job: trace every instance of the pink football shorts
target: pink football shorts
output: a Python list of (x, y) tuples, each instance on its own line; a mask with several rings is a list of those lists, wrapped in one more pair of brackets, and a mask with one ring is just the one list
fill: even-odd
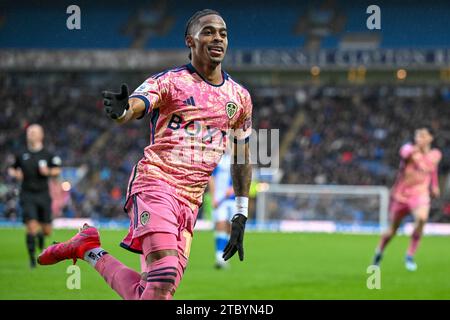
[(418, 197), (412, 197), (408, 198), (406, 202), (396, 200), (392, 196), (390, 199), (389, 210), (391, 221), (400, 221), (414, 210), (422, 206), (430, 205), (430, 200)]
[[(171, 194), (162, 192), (159, 190), (150, 190), (137, 193), (131, 196), (126, 203), (125, 208), (130, 219), (130, 225), (128, 233), (119, 246), (136, 253), (142, 254), (142, 240), (145, 235), (151, 233), (157, 233), (162, 236), (157, 237), (160, 243), (152, 243), (151, 247), (152, 251), (175, 249), (187, 259), (189, 254), (193, 231), (198, 212), (198, 210), (193, 211), (189, 206), (180, 201)], [(168, 238), (172, 239), (174, 234), (177, 238), (177, 244), (172, 241), (164, 241), (164, 233)]]

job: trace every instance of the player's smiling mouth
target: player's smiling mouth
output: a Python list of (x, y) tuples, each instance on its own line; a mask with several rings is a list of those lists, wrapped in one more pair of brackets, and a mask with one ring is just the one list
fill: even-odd
[(220, 46), (210, 46), (209, 45), (208, 50), (210, 53), (221, 54), (224, 52), (224, 48)]

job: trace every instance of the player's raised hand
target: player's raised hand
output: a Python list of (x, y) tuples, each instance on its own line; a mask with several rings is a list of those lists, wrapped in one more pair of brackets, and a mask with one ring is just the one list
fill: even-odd
[(125, 116), (126, 111), (128, 108), (128, 99), (129, 95), (128, 91), (128, 87), (126, 84), (122, 84), (120, 92), (104, 91), (102, 93), (103, 99), (103, 103), (105, 111), (111, 118), (115, 120), (120, 119)]
[(243, 240), (244, 238), (245, 226), (247, 218), (241, 214), (237, 214), (232, 218), (232, 222), (230, 239), (227, 245), (224, 250), (223, 259), (226, 261), (232, 257), (238, 251), (240, 261), (243, 261), (244, 257)]

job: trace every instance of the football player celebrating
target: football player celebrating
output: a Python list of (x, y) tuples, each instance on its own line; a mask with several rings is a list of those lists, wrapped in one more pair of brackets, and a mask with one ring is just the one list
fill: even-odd
[(433, 133), (431, 129), (426, 126), (421, 126), (416, 129), (415, 133), (414, 144), (409, 143), (402, 146), (400, 150), (401, 162), (399, 172), (394, 185), (391, 190), (391, 196), (389, 210), (391, 219), (391, 223), (388, 230), (383, 235), (377, 248), (373, 263), (375, 265), (379, 265), (381, 261), (386, 246), (396, 233), (404, 217), (411, 212), (415, 221), (415, 225), (405, 259), (405, 266), (407, 270), (414, 271), (418, 268), (414, 260), (414, 255), (418, 247), (430, 209), (430, 196), (434, 197), (438, 197), (440, 193), (438, 182), (438, 165), (442, 157), (441, 151), (430, 147), (433, 140)]
[(232, 219), (230, 239), (224, 251), (224, 259), (228, 261), (237, 251), (241, 261), (244, 257), (243, 241), (248, 209), (248, 196), (251, 178), (248, 140), (251, 132), (252, 103), (248, 91), (232, 79), (221, 67), (228, 45), (227, 25), (218, 12), (207, 9), (195, 13), (186, 24), (185, 43), (190, 49), (191, 62), (184, 66), (162, 72), (149, 78), (129, 96), (127, 86), (123, 84), (120, 93), (107, 91), (103, 93), (105, 110), (110, 117), (119, 123), (124, 123), (150, 115), (150, 141), (144, 151), (144, 155), (133, 168), (128, 185), (125, 207), (130, 219), (129, 233), (121, 243), (122, 247), (145, 256), (146, 272), (141, 275), (123, 264), (101, 248), (99, 234), (96, 228), (85, 225), (80, 232), (69, 241), (49, 247), (39, 256), (38, 263), (45, 265), (53, 264), (66, 259), (83, 259), (90, 263), (104, 278), (109, 285), (124, 299), (171, 299), (180, 282), (188, 262), (193, 231), (202, 197), (210, 177), (230, 141), (234, 160), (231, 166), (233, 185), (236, 195), (236, 213)]

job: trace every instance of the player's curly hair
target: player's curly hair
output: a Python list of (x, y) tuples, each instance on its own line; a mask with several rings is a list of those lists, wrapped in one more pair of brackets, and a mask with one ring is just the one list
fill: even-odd
[[(220, 13), (217, 11), (210, 9), (204, 9), (194, 13), (187, 22), (186, 24), (185, 33), (185, 37), (190, 34), (192, 26), (196, 23), (197, 23), (200, 18), (207, 15), (217, 15), (221, 17), (222, 17)], [(189, 53), (189, 59), (191, 60), (192, 58), (191, 53)]]
[(423, 123), (419, 123), (416, 127), (415, 130), (424, 129), (426, 129), (430, 135), (435, 136), (435, 129), (434, 131), (430, 123), (426, 122), (421, 122)]

